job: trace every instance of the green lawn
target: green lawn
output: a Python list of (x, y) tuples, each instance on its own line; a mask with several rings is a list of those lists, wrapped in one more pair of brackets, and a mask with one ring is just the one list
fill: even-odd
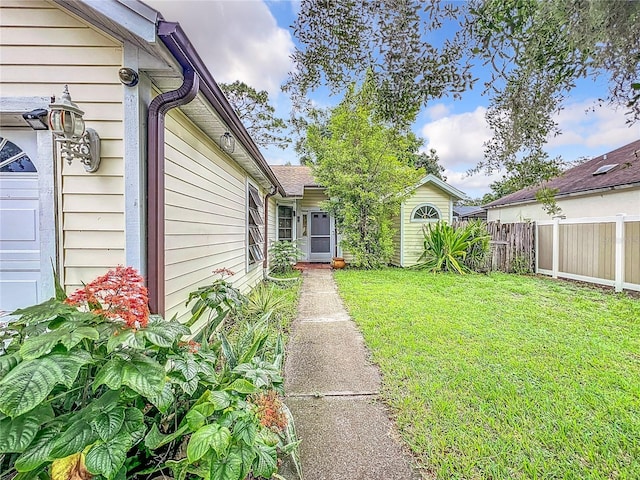
[(375, 362), (380, 366), (384, 379), (383, 394), (393, 411), (402, 436), (414, 452), (427, 478), (503, 479), (512, 478), (564, 478), (568, 479), (611, 478), (640, 479), (640, 300), (548, 279), (501, 274), (460, 276), (394, 269), (375, 271), (340, 270), (334, 273), (347, 308), (362, 330)]

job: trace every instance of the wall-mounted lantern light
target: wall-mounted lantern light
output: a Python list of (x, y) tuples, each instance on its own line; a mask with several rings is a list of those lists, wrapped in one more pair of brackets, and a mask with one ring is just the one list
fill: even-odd
[(228, 153), (233, 153), (235, 149), (235, 140), (233, 136), (228, 132), (225, 132), (220, 138), (220, 145), (223, 150)]
[(59, 100), (50, 103), (49, 125), (54, 135), (56, 142), (60, 145), (62, 157), (67, 160), (68, 164), (72, 163), (73, 158), (77, 158), (85, 167), (86, 171), (92, 173), (98, 170), (100, 162), (100, 139), (96, 131), (92, 129), (86, 129), (83, 117), (84, 112), (71, 100), (67, 84)]
[(22, 114), (23, 119), (26, 121), (33, 130), (48, 130), (48, 124), (47, 120), (48, 112), (46, 109), (36, 109), (29, 112), (26, 112)]

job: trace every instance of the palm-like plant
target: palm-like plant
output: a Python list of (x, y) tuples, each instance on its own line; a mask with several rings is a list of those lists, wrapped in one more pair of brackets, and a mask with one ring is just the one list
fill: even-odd
[(424, 250), (418, 261), (418, 267), (435, 272), (443, 271), (448, 272), (455, 272), (461, 274), (467, 273), (483, 265), (488, 250), (489, 242), (489, 236), (481, 223), (473, 222), (457, 229), (444, 222), (440, 221), (423, 227), (424, 240), (423, 242)]

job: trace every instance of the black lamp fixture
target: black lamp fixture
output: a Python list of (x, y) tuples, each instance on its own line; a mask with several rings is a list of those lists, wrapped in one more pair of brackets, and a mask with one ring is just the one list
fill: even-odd
[(233, 136), (227, 130), (220, 138), (220, 145), (223, 150), (228, 153), (233, 153), (235, 149), (235, 140)]
[(47, 116), (49, 112), (45, 109), (39, 108), (22, 114), (23, 119), (26, 121), (33, 130), (48, 130)]
[(84, 165), (87, 172), (92, 173), (98, 170), (100, 163), (100, 139), (96, 131), (92, 129), (86, 129), (83, 117), (84, 112), (72, 101), (66, 84), (59, 100), (55, 100), (50, 104), (49, 125), (54, 135), (55, 141), (60, 145), (62, 157), (67, 160), (68, 164), (72, 163), (73, 158), (77, 158)]

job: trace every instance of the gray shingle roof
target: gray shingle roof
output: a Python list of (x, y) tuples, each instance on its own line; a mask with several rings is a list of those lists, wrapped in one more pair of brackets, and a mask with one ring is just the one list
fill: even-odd
[(319, 186), (314, 179), (310, 167), (295, 165), (271, 165), (272, 170), (283, 187), (288, 197), (299, 197), (303, 196), (305, 187), (319, 187)]
[[(603, 189), (612, 189), (616, 187), (636, 185), (640, 186), (640, 139), (631, 143), (581, 164), (566, 171), (559, 176), (545, 183), (544, 186), (558, 191), (556, 196), (561, 197), (565, 195), (586, 193)], [(505, 196), (484, 206), (490, 208), (516, 203), (535, 201), (535, 195), (541, 186), (535, 186), (526, 188)], [(600, 167), (612, 164), (618, 165), (606, 173), (598, 175), (592, 175)]]

